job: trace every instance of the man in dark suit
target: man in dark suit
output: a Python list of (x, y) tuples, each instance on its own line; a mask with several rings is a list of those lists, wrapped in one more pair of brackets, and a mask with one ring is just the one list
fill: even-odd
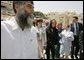
[[(78, 59), (77, 54), (78, 56), (79, 48), (79, 34), (82, 29), (83, 29), (82, 24), (78, 22), (78, 17), (74, 16), (76, 17), (73, 17), (73, 23), (71, 25), (71, 30), (74, 34), (74, 41), (72, 41), (71, 54), (71, 58), (74, 58), (73, 54), (74, 55), (75, 54), (76, 59)], [(76, 47), (75, 49), (73, 48)], [(74, 52), (74, 50), (75, 50), (75, 51)]]

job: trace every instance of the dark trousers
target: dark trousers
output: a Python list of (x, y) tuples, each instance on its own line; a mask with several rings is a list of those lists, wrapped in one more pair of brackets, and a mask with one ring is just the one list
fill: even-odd
[[(71, 54), (71, 58), (74, 58), (73, 54), (74, 56), (75, 54), (76, 59), (78, 59), (77, 54), (78, 56), (79, 48), (79, 37), (78, 36), (74, 36), (74, 41), (72, 41)], [(74, 47), (75, 47), (75, 48), (74, 49)]]
[(80, 52), (80, 59), (83, 59), (83, 53), (81, 49)]
[[(52, 45), (53, 46), (47, 45), (46, 50), (47, 59), (50, 59), (50, 56), (52, 55), (53, 60), (55, 57), (55, 47), (56, 46)], [(51, 51), (51, 55), (50, 55), (50, 51)]]
[(60, 43), (58, 43), (56, 48), (55, 49), (56, 58), (59, 58), (60, 56), (60, 52), (59, 54), (60, 48)]

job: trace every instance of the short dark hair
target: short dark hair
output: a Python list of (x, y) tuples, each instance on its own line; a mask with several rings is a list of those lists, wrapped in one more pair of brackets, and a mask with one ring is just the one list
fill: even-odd
[[(18, 1), (13, 1), (13, 9), (16, 15), (17, 12), (15, 8), (15, 4), (22, 5), (26, 3), (27, 1)], [(29, 2), (29, 3), (34, 4), (33, 1), (28, 1)]]
[(72, 18), (79, 19), (77, 18), (79, 17), (75, 16)]
[(69, 28), (70, 26), (71, 25), (66, 26)]
[(36, 25), (38, 25), (38, 23), (42, 23), (43, 21), (43, 19), (39, 18), (37, 19), (36, 20)]

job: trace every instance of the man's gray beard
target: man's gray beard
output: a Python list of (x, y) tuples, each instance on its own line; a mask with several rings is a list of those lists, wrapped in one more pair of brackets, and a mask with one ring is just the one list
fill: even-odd
[(28, 28), (32, 26), (33, 24), (33, 18), (32, 17), (28, 17), (27, 20), (27, 25), (26, 25)]
[(26, 16), (24, 13), (23, 15), (17, 16), (16, 20), (18, 25), (19, 25), (19, 27), (23, 30), (26, 28), (30, 28), (32, 25), (32, 20), (33, 20), (32, 16)]

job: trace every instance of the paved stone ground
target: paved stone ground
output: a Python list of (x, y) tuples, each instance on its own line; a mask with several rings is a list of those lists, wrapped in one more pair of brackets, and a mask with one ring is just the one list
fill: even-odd
[[(44, 56), (45, 58), (43, 59), (48, 59), (46, 58), (45, 49), (44, 52)], [(69, 59), (71, 59), (70, 55), (69, 57), (68, 55)], [(74, 55), (74, 59), (77, 59), (75, 57)], [(51, 56), (50, 59), (52, 59)], [(78, 57), (79, 59), (79, 54)], [(59, 58), (54, 58), (57, 59)]]

